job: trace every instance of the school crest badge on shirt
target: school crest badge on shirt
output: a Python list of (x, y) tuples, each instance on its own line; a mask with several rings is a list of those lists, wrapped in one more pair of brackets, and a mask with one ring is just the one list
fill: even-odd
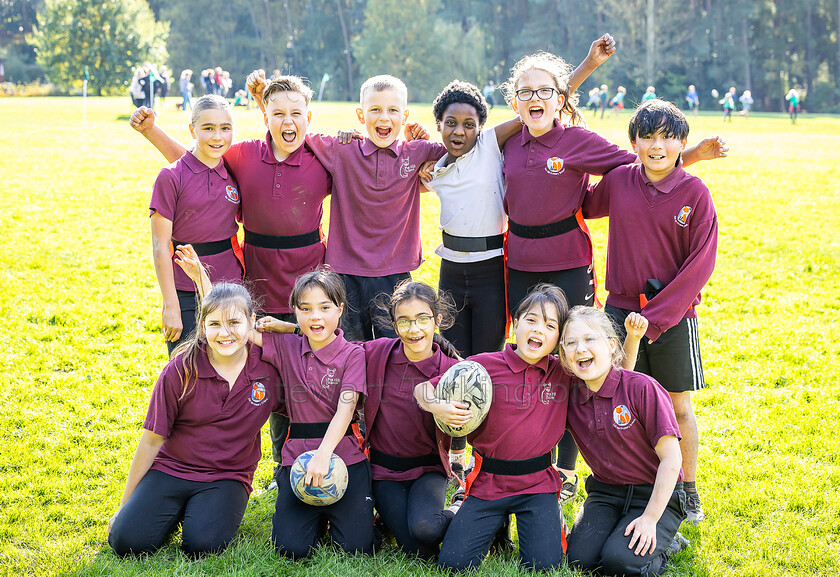
[(682, 227), (686, 227), (688, 223), (689, 216), (692, 211), (692, 207), (688, 206), (683, 206), (675, 217), (675, 221), (678, 225)]
[(330, 388), (331, 386), (340, 385), (340, 379), (335, 376), (337, 369), (335, 368), (329, 368), (321, 379), (321, 386), (324, 388)]
[(401, 178), (407, 178), (416, 170), (416, 165), (410, 164), (410, 160), (407, 156), (401, 160), (400, 173)]
[(255, 382), (252, 384), (252, 388), (249, 400), (250, 403), (255, 406), (259, 406), (265, 403), (267, 399), (267, 395), (265, 386), (259, 382)]
[(615, 407), (613, 411), (613, 415), (614, 425), (619, 429), (625, 429), (631, 426), (635, 421), (635, 419), (627, 406), (622, 404)]
[(239, 204), (240, 200), (240, 196), (238, 190), (232, 186), (228, 185), (225, 189), (225, 198), (229, 201), (235, 204)]
[(564, 172), (564, 159), (556, 157), (549, 157), (546, 162), (546, 172), (553, 175), (558, 175)]

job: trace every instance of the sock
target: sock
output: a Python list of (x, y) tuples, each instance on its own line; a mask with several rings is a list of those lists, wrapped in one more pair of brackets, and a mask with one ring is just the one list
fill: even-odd
[(683, 488), (686, 493), (687, 494), (691, 493), (693, 494), (697, 494), (696, 481), (689, 482), (685, 481), (683, 483)]

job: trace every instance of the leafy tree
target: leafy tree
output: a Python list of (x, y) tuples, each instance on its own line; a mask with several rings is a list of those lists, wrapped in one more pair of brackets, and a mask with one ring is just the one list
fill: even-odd
[(68, 88), (80, 85), (85, 66), (89, 66), (91, 90), (98, 94), (126, 85), (131, 78), (134, 67), (144, 62), (163, 63), (166, 58), (165, 43), (169, 28), (168, 24), (156, 22), (145, 0), (108, 0), (103, 2), (91, 0), (46, 0), (43, 11), (38, 15), (38, 24), (31, 37), (36, 49), (38, 62), (46, 71), (51, 81)]

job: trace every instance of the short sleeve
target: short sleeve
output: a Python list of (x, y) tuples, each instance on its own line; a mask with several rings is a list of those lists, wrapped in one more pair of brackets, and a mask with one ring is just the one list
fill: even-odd
[(365, 354), (363, 349), (356, 345), (351, 345), (354, 349), (347, 357), (342, 378), (341, 391), (353, 391), (365, 395), (367, 390), (366, 385), (366, 371)]
[(353, 143), (343, 145), (338, 142), (338, 138), (321, 134), (307, 134), (305, 138), (305, 143), (328, 172), (332, 173), (338, 160), (337, 158), (338, 154), (337, 147), (345, 146), (348, 147), (353, 146)]
[[(179, 373), (175, 368), (175, 362), (181, 362), (177, 360), (171, 362), (163, 371), (157, 381), (153, 390), (143, 427), (152, 432), (165, 438), (169, 437), (174, 423), (179, 413), (179, 400), (183, 387)], [(182, 368), (181, 375), (184, 372)]]
[(149, 207), (150, 211), (150, 215), (156, 212), (161, 216), (171, 221), (174, 221), (177, 203), (178, 179), (172, 167), (167, 167), (160, 172), (155, 181)]

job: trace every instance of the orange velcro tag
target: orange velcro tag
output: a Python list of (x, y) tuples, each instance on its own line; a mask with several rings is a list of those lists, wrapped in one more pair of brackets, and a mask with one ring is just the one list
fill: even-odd
[(232, 249), (236, 258), (239, 262), (242, 267), (243, 271), (243, 279), (244, 281), (245, 266), (244, 255), (236, 234), (231, 237), (231, 243)]
[(594, 257), (594, 249), (592, 244), (591, 234), (583, 216), (582, 208), (579, 208), (575, 214), (575, 218), (580, 228), (586, 236), (589, 244), (591, 256), (590, 264), (592, 275), (592, 289), (594, 297), (594, 306), (597, 308), (603, 308), (603, 305), (600, 301), (597, 294), (598, 284), (599, 286)]
[(469, 494), (472, 484), (480, 472), (481, 466), (483, 460), (482, 456), (478, 452), (474, 450), (473, 455), (475, 459), (475, 464), (473, 469), (471, 473), (467, 476), (465, 485), (465, 496)]
[(351, 424), (351, 428), (354, 436), (360, 448), (363, 452), (368, 460), (370, 460), (370, 456), (369, 451), (365, 446), (364, 439), (361, 433), (359, 424), (360, 423), (356, 422)]

